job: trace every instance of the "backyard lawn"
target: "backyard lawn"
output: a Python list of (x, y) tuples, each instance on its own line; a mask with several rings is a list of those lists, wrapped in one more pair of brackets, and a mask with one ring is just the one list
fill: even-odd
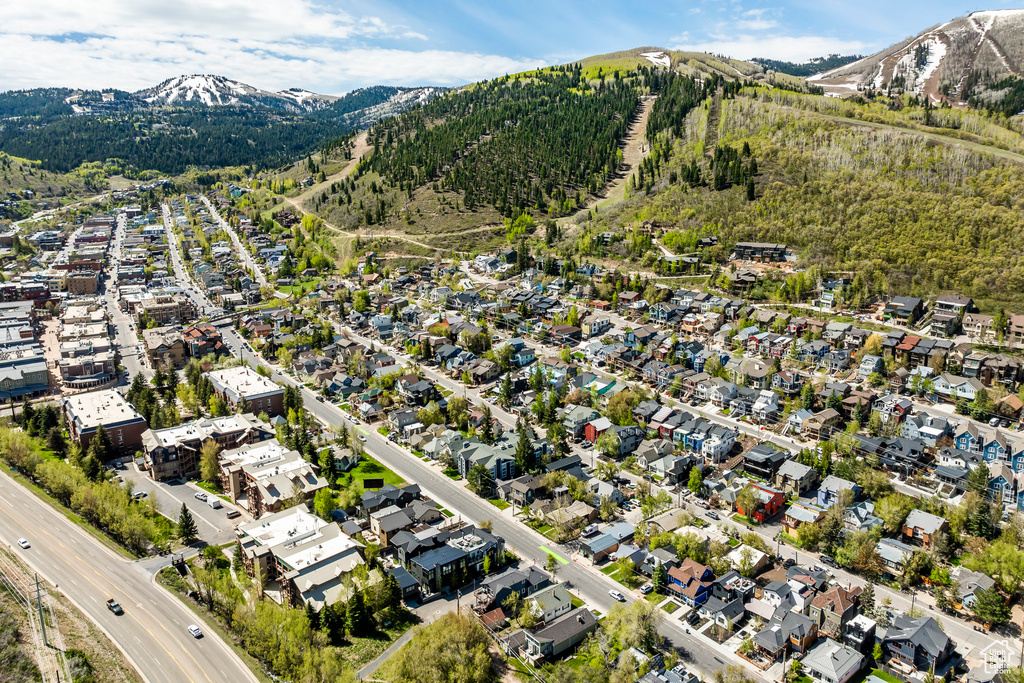
[(383, 479), (385, 485), (389, 484), (397, 486), (403, 484), (404, 480), (395, 473), (382, 465), (377, 461), (364, 453), (359, 463), (351, 472), (352, 478), (361, 480), (377, 478)]

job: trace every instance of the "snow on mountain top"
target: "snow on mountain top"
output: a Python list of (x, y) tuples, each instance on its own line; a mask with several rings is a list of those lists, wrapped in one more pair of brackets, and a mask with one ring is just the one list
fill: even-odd
[(651, 52), (641, 53), (640, 56), (646, 59), (653, 64), (667, 67), (671, 66), (671, 57), (662, 51), (655, 52)]
[(233, 104), (238, 102), (238, 97), (251, 95), (257, 93), (257, 88), (219, 76), (194, 74), (172, 78), (151, 89), (144, 91), (148, 96), (143, 98), (149, 103), (160, 102), (168, 104), (194, 102), (201, 102), (209, 106)]
[(1024, 15), (1024, 9), (1003, 9), (999, 10), (986, 10), (973, 12), (968, 15), (969, 17), (981, 19), (992, 18), (999, 18)]

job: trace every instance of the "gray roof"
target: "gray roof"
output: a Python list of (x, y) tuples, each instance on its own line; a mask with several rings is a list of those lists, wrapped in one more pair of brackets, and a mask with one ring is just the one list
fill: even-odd
[(902, 542), (890, 539), (881, 539), (876, 546), (876, 550), (882, 559), (892, 563), (901, 564), (905, 563), (915, 549)]
[(801, 479), (809, 473), (812, 468), (795, 460), (788, 460), (782, 464), (778, 471), (778, 476), (788, 476), (794, 479)]
[(548, 641), (555, 643), (565, 642), (577, 634), (592, 629), (596, 626), (596, 619), (587, 607), (581, 607), (567, 613), (554, 621), (548, 626), (532, 634), (533, 638), (539, 642)]
[(935, 619), (931, 617), (922, 617), (914, 618), (899, 614), (894, 620), (891, 627), (887, 629), (882, 637), (883, 642), (898, 640), (908, 640), (916, 647), (922, 647), (933, 657), (938, 657), (949, 645), (951, 639), (944, 633)]
[(833, 475), (829, 475), (820, 483), (819, 490), (835, 491), (848, 490), (852, 490), (856, 485), (855, 483)]
[(939, 530), (946, 521), (944, 518), (924, 511), (920, 509), (912, 509), (903, 525), (912, 529), (919, 528), (926, 534), (932, 534)]
[(850, 670), (859, 670), (864, 658), (862, 654), (847, 646), (842, 645), (831, 639), (827, 639), (820, 642), (808, 652), (803, 661), (803, 666), (817, 673), (825, 674), (826, 680), (838, 681), (844, 679)]

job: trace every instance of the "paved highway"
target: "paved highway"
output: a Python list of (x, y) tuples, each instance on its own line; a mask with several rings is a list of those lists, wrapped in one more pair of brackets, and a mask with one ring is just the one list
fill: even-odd
[[(0, 477), (0, 541), (14, 548), (14, 552), (63, 593), (106, 632), (148, 683), (214, 683), (257, 680), (227, 644), (205, 627), (203, 638), (195, 639), (185, 630), (189, 624), (205, 624), (176, 597), (154, 583), (151, 575), (142, 564), (128, 561), (105, 547), (100, 542), (3, 473)], [(107, 598), (115, 598), (126, 612), (118, 618), (105, 607)], [(24, 551), (15, 545), (18, 538), (26, 538), (32, 546)]]

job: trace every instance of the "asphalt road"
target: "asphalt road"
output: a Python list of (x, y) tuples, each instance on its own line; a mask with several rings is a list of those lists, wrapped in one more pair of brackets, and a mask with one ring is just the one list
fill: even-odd
[(245, 265), (253, 272), (259, 286), (270, 286), (262, 270), (242, 243), (235, 230), (223, 218), (205, 195), (201, 195), (202, 200), (214, 218), (229, 235), (241, 257)]
[[(0, 477), (0, 541), (10, 546), (30, 566), (65, 595), (103, 629), (148, 683), (214, 683), (257, 680), (231, 649), (176, 597), (154, 583), (152, 575), (141, 565), (118, 556), (93, 537), (3, 473)], [(108, 597), (117, 600), (126, 612), (119, 618), (105, 608)], [(195, 640), (186, 630), (189, 624), (199, 624), (205, 635)], [(18, 538), (26, 538), (32, 546), (24, 550), (15, 545)]]
[[(110, 323), (113, 329), (112, 337), (119, 346), (120, 363), (128, 373), (129, 380), (142, 371), (147, 379), (152, 376), (152, 371), (148, 366), (142, 341), (138, 339), (135, 332), (136, 328), (135, 323), (126, 312), (122, 311), (118, 304), (115, 278), (108, 272), (105, 277), (103, 300), (108, 312)], [(126, 229), (126, 218), (122, 213), (118, 218), (117, 226), (111, 250), (111, 257), (120, 260), (122, 240)]]
[[(627, 602), (632, 602), (637, 598), (618, 583), (593, 569), (571, 561), (571, 548), (551, 543), (535, 531), (501, 513), (497, 508), (442, 473), (438, 466), (428, 464), (397, 447), (367, 425), (357, 424), (356, 429), (365, 436), (364, 446), (367, 453), (408, 481), (417, 483), (431, 498), (463, 519), (473, 521), (492, 520), (493, 532), (505, 539), (508, 548), (524, 559), (526, 563), (533, 562), (543, 567), (547, 562), (549, 549), (561, 561), (557, 575), (563, 581), (569, 581), (588, 603), (606, 614), (616, 602), (607, 592), (614, 588), (625, 595)], [(739, 664), (742, 660), (710, 648), (710, 641), (700, 636), (686, 633), (686, 627), (676, 619), (666, 616), (660, 630), (671, 645), (686, 653), (688, 667), (701, 671), (707, 677), (727, 664)], [(352, 421), (337, 407), (330, 403), (317, 400), (317, 394), (302, 386), (305, 409), (323, 422), (333, 426), (353, 426)], [(272, 371), (272, 379), (280, 383), (299, 385), (294, 379), (281, 373), (241, 345), (241, 340), (233, 330), (224, 328), (221, 333), (233, 342), (241, 357), (253, 364), (267, 365)]]
[(182, 503), (188, 508), (197, 522), (199, 538), (212, 546), (233, 542), (236, 538), (234, 527), (241, 519), (230, 520), (226, 516), (231, 508), (225, 505), (218, 509), (211, 508), (207, 503), (196, 498), (197, 489), (190, 487), (180, 480), (174, 480), (157, 483), (146, 474), (138, 470), (133, 463), (119, 473), (133, 483), (133, 491), (144, 491), (158, 502), (160, 511), (170, 519), (177, 521)]

